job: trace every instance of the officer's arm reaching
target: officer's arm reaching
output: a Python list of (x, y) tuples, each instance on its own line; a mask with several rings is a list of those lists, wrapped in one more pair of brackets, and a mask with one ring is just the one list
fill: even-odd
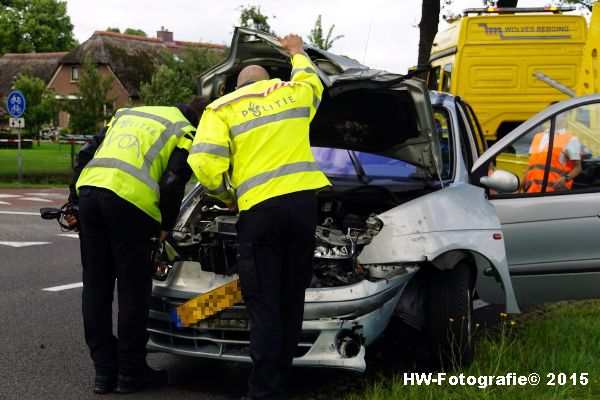
[(179, 211), (180, 205), (184, 195), (185, 187), (191, 176), (192, 171), (187, 162), (188, 152), (186, 149), (177, 147), (173, 151), (169, 159), (167, 168), (163, 174), (159, 184), (160, 188), (160, 196), (159, 207), (162, 217), (161, 230), (167, 232), (172, 230), (175, 224)]
[(293, 34), (289, 34), (284, 37), (279, 39), (282, 45), (292, 58), (292, 64), (291, 81), (301, 84), (304, 89), (308, 89), (312, 91), (312, 104), (309, 105), (311, 109), (310, 119), (313, 118), (320, 103), (323, 91), (323, 86), (320, 79), (317, 74), (316, 68), (304, 51), (303, 42), (300, 36)]
[(224, 177), (230, 166), (230, 135), (228, 126), (223, 122), (214, 110), (207, 108), (200, 122), (196, 136), (188, 160), (197, 179), (206, 189), (207, 194), (217, 198), (230, 207), (235, 204), (235, 199), (231, 193), (226, 188)]

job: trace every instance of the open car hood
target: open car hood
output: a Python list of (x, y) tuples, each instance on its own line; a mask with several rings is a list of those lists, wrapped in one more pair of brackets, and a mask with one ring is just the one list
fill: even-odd
[[(383, 71), (371, 69), (354, 60), (306, 45), (304, 49), (317, 68), (317, 72), (325, 87), (323, 98), (318, 111), (311, 125), (311, 146), (340, 148), (373, 153), (401, 160), (422, 168), (430, 177), (437, 177), (440, 171), (441, 159), (437, 134), (434, 129), (433, 115), (427, 88), (422, 81)], [(283, 49), (276, 36), (246, 28), (235, 28), (229, 55), (226, 60), (200, 75), (198, 79), (198, 94), (214, 99), (235, 90), (237, 75), (242, 68), (252, 64), (259, 64), (268, 70), (271, 77), (289, 81), (291, 69), (289, 54)]]

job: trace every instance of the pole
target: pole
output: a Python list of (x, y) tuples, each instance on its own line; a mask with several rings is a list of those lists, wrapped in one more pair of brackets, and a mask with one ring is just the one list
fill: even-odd
[(21, 184), (22, 172), (22, 166), (21, 137), (21, 129), (17, 128), (18, 136), (18, 181), (19, 185)]
[(568, 87), (559, 83), (546, 75), (543, 73), (539, 71), (537, 71), (532, 75), (536, 78), (545, 83), (562, 92), (571, 97), (575, 97), (576, 96), (576, 92)]

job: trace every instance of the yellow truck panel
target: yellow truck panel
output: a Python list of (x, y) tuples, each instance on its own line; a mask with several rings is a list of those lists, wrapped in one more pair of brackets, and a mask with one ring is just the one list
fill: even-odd
[(448, 29), (439, 33), (435, 38), (430, 60), (433, 69), (429, 76), (429, 89), (449, 92), (462, 97), (473, 107), (487, 139), (496, 140), (533, 115), (557, 101), (565, 100), (568, 96), (534, 77), (534, 73), (539, 71), (565, 86), (575, 89), (580, 82), (579, 74), (587, 38), (587, 22), (583, 16), (546, 13), (524, 14), (503, 14), (467, 15), (452, 23)]
[(600, 2), (593, 3), (592, 14), (588, 34), (588, 38), (584, 47), (582, 66), (579, 83), (577, 87), (577, 94), (582, 95), (596, 93), (600, 93), (600, 62), (598, 58), (600, 49)]

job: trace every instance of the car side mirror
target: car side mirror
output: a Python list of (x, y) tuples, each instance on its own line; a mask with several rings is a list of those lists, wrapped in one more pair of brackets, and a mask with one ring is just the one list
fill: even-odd
[(500, 193), (512, 193), (517, 191), (519, 187), (519, 179), (514, 173), (502, 170), (495, 170), (488, 176), (484, 176), (480, 179), (480, 183), (486, 187), (490, 189), (494, 190)]

